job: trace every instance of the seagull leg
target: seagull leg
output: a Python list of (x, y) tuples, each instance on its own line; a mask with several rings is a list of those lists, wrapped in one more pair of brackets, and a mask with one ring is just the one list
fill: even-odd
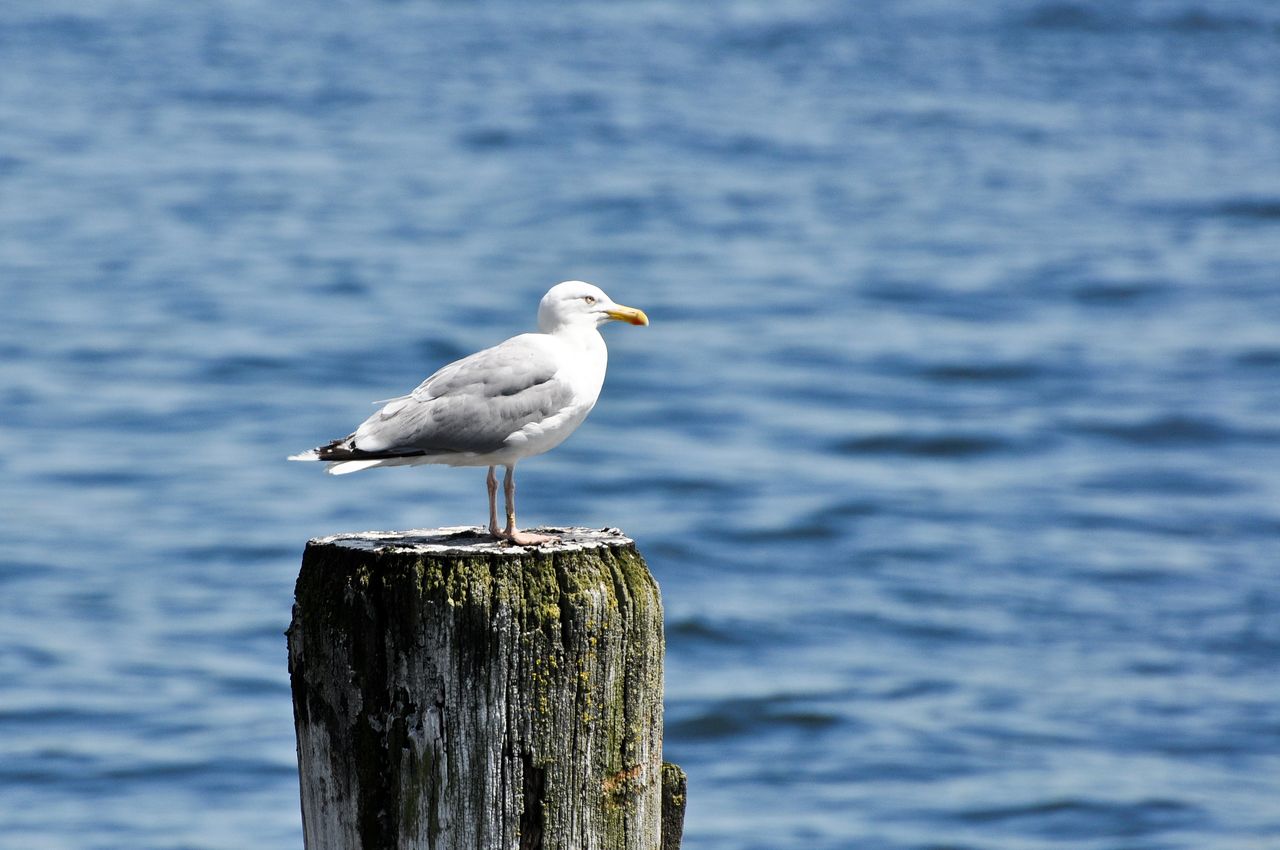
[(489, 531), (491, 536), (501, 538), (503, 535), (498, 525), (497, 514), (497, 502), (496, 498), (497, 488), (497, 480), (495, 472), (495, 466), (489, 465), (486, 480), (489, 504)]
[(515, 503), (514, 464), (506, 465), (506, 473), (504, 479), (504, 491), (506, 506), (506, 515), (507, 525), (501, 536), (519, 545), (531, 545), (551, 541), (553, 537), (518, 531), (515, 527)]

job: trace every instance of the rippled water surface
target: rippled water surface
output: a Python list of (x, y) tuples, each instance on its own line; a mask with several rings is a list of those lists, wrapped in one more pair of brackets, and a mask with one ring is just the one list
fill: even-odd
[(443, 362), (532, 326), (537, 298), (557, 279), (586, 278), (652, 316), (651, 328), (610, 327), (611, 371), (599, 408), (572, 441), (520, 469), (525, 522), (620, 526), (637, 539), (664, 589), (668, 620), (667, 755), (690, 772), (690, 850), (1277, 848), (1280, 836), (1280, 8), (1269, 1), (854, 3), (136, 3), (9, 0), (0, 16), (0, 524), (0, 846), (18, 848), (300, 848), (301, 837), (283, 632), (303, 541), (333, 531), (478, 523), (485, 518), (481, 470), (392, 470), (334, 479), (282, 457), (337, 435)]

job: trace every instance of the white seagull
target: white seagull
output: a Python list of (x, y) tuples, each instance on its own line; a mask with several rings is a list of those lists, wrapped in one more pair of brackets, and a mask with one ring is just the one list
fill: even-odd
[[(582, 423), (597, 401), (607, 367), (607, 348), (597, 327), (614, 320), (642, 326), (649, 323), (644, 311), (614, 303), (600, 288), (581, 281), (565, 281), (550, 288), (538, 307), (538, 333), (522, 334), (445, 366), (426, 379), (410, 394), (389, 400), (350, 435), (293, 456), (289, 460), (327, 462), (329, 474), (344, 474), (374, 467), (427, 464), (488, 467), (489, 534), (522, 546), (552, 540), (547, 536), (518, 531), (515, 526), (514, 469), (518, 460), (548, 451), (561, 443)], [(505, 466), (506, 527), (498, 528), (495, 466)]]

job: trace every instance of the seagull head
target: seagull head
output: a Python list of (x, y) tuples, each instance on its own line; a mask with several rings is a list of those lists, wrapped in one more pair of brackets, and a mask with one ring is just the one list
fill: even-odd
[(565, 327), (597, 327), (609, 321), (621, 321), (636, 325), (648, 325), (649, 321), (644, 312), (638, 309), (617, 304), (597, 286), (581, 281), (566, 281), (553, 286), (541, 300), (538, 312), (538, 326), (543, 333), (551, 333)]

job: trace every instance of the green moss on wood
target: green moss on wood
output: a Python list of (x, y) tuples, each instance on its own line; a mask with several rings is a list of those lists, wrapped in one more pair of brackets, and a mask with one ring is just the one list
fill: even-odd
[[(507, 810), (537, 804), (544, 848), (560, 847), (586, 821), (602, 832), (595, 842), (600, 847), (632, 848), (646, 817), (656, 827), (659, 777), (654, 775), (660, 740), (662, 642), (661, 607), (657, 587), (633, 544), (591, 550), (429, 554), (389, 549), (373, 551), (330, 543), (311, 544), (304, 559), (290, 641), (300, 746), (306, 724), (322, 729), (333, 786), (329, 805), (347, 805), (354, 796), (359, 843), (366, 848), (396, 845), (405, 835), (437, 835), (439, 848), (456, 846), (440, 835), (443, 823), (498, 814), (493, 834), (499, 842), (516, 839), (523, 814)], [(540, 771), (539, 797), (531, 804), (523, 777), (530, 770)], [(496, 766), (502, 785), (490, 787), (492, 776), (476, 768), (487, 760)], [(304, 817), (308, 807), (304, 762)]]

